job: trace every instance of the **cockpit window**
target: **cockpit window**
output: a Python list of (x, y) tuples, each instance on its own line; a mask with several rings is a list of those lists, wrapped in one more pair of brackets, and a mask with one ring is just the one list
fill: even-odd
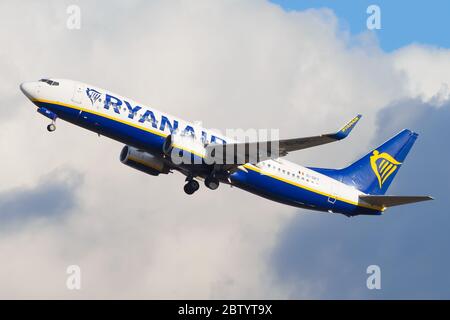
[(44, 82), (52, 86), (59, 86), (59, 82), (53, 81), (49, 79), (40, 79), (39, 82)]

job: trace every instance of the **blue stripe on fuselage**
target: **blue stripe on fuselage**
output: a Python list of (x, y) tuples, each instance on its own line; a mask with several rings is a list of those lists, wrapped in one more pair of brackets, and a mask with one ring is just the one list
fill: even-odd
[[(270, 176), (259, 173), (258, 171), (247, 168), (248, 173), (240, 170), (234, 173), (230, 176), (232, 183), (240, 188), (271, 200), (297, 207), (321, 211), (326, 211), (330, 210), (347, 215), (378, 215), (382, 212), (373, 209), (362, 207), (338, 200), (333, 205), (328, 201), (328, 197), (310, 190), (290, 184)], [(165, 137), (94, 113), (85, 110), (81, 111), (74, 106), (73, 108), (55, 103), (37, 101), (33, 101), (37, 106), (46, 108), (56, 113), (58, 117), (69, 122), (126, 144), (156, 154), (162, 154), (162, 148)]]
[(337, 199), (334, 204), (330, 203), (327, 196), (285, 182), (267, 175), (262, 174), (256, 171), (250, 169), (247, 173), (239, 170), (230, 176), (233, 184), (249, 192), (262, 196), (271, 200), (297, 207), (321, 211), (325, 211), (332, 210), (333, 212), (342, 213), (346, 215), (380, 215), (380, 211), (354, 205)]

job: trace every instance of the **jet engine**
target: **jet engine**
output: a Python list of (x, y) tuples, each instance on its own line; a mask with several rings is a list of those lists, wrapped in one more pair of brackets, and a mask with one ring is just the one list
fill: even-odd
[(124, 164), (133, 168), (154, 176), (161, 174), (165, 174), (169, 173), (170, 169), (166, 164), (162, 158), (153, 155), (149, 153), (135, 148), (130, 146), (124, 146), (120, 154), (120, 161)]

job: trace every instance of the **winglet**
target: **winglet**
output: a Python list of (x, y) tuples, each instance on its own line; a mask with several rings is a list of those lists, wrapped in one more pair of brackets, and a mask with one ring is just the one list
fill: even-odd
[(360, 120), (362, 116), (363, 115), (359, 114), (351, 120), (337, 132), (335, 134), (331, 135), (331, 137), (337, 140), (340, 140), (346, 138), (350, 133), (356, 125), (359, 120)]

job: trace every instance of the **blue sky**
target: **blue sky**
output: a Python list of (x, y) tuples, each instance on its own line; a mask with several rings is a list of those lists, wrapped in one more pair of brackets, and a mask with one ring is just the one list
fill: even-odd
[(349, 29), (352, 34), (356, 34), (362, 32), (367, 31), (366, 22), (368, 15), (365, 11), (369, 5), (375, 4), (379, 6), (381, 10), (381, 30), (375, 31), (379, 39), (381, 47), (386, 51), (391, 51), (411, 43), (421, 43), (444, 47), (450, 47), (450, 38), (445, 31), (450, 29), (450, 20), (447, 18), (450, 11), (450, 1), (442, 0), (419, 1), (391, 0), (380, 0), (376, 1), (372, 0), (333, 1), (319, 0), (272, 0), (273, 3), (280, 4), (285, 10), (304, 10), (310, 8), (321, 8), (325, 7), (333, 10), (340, 20), (342, 28)]

